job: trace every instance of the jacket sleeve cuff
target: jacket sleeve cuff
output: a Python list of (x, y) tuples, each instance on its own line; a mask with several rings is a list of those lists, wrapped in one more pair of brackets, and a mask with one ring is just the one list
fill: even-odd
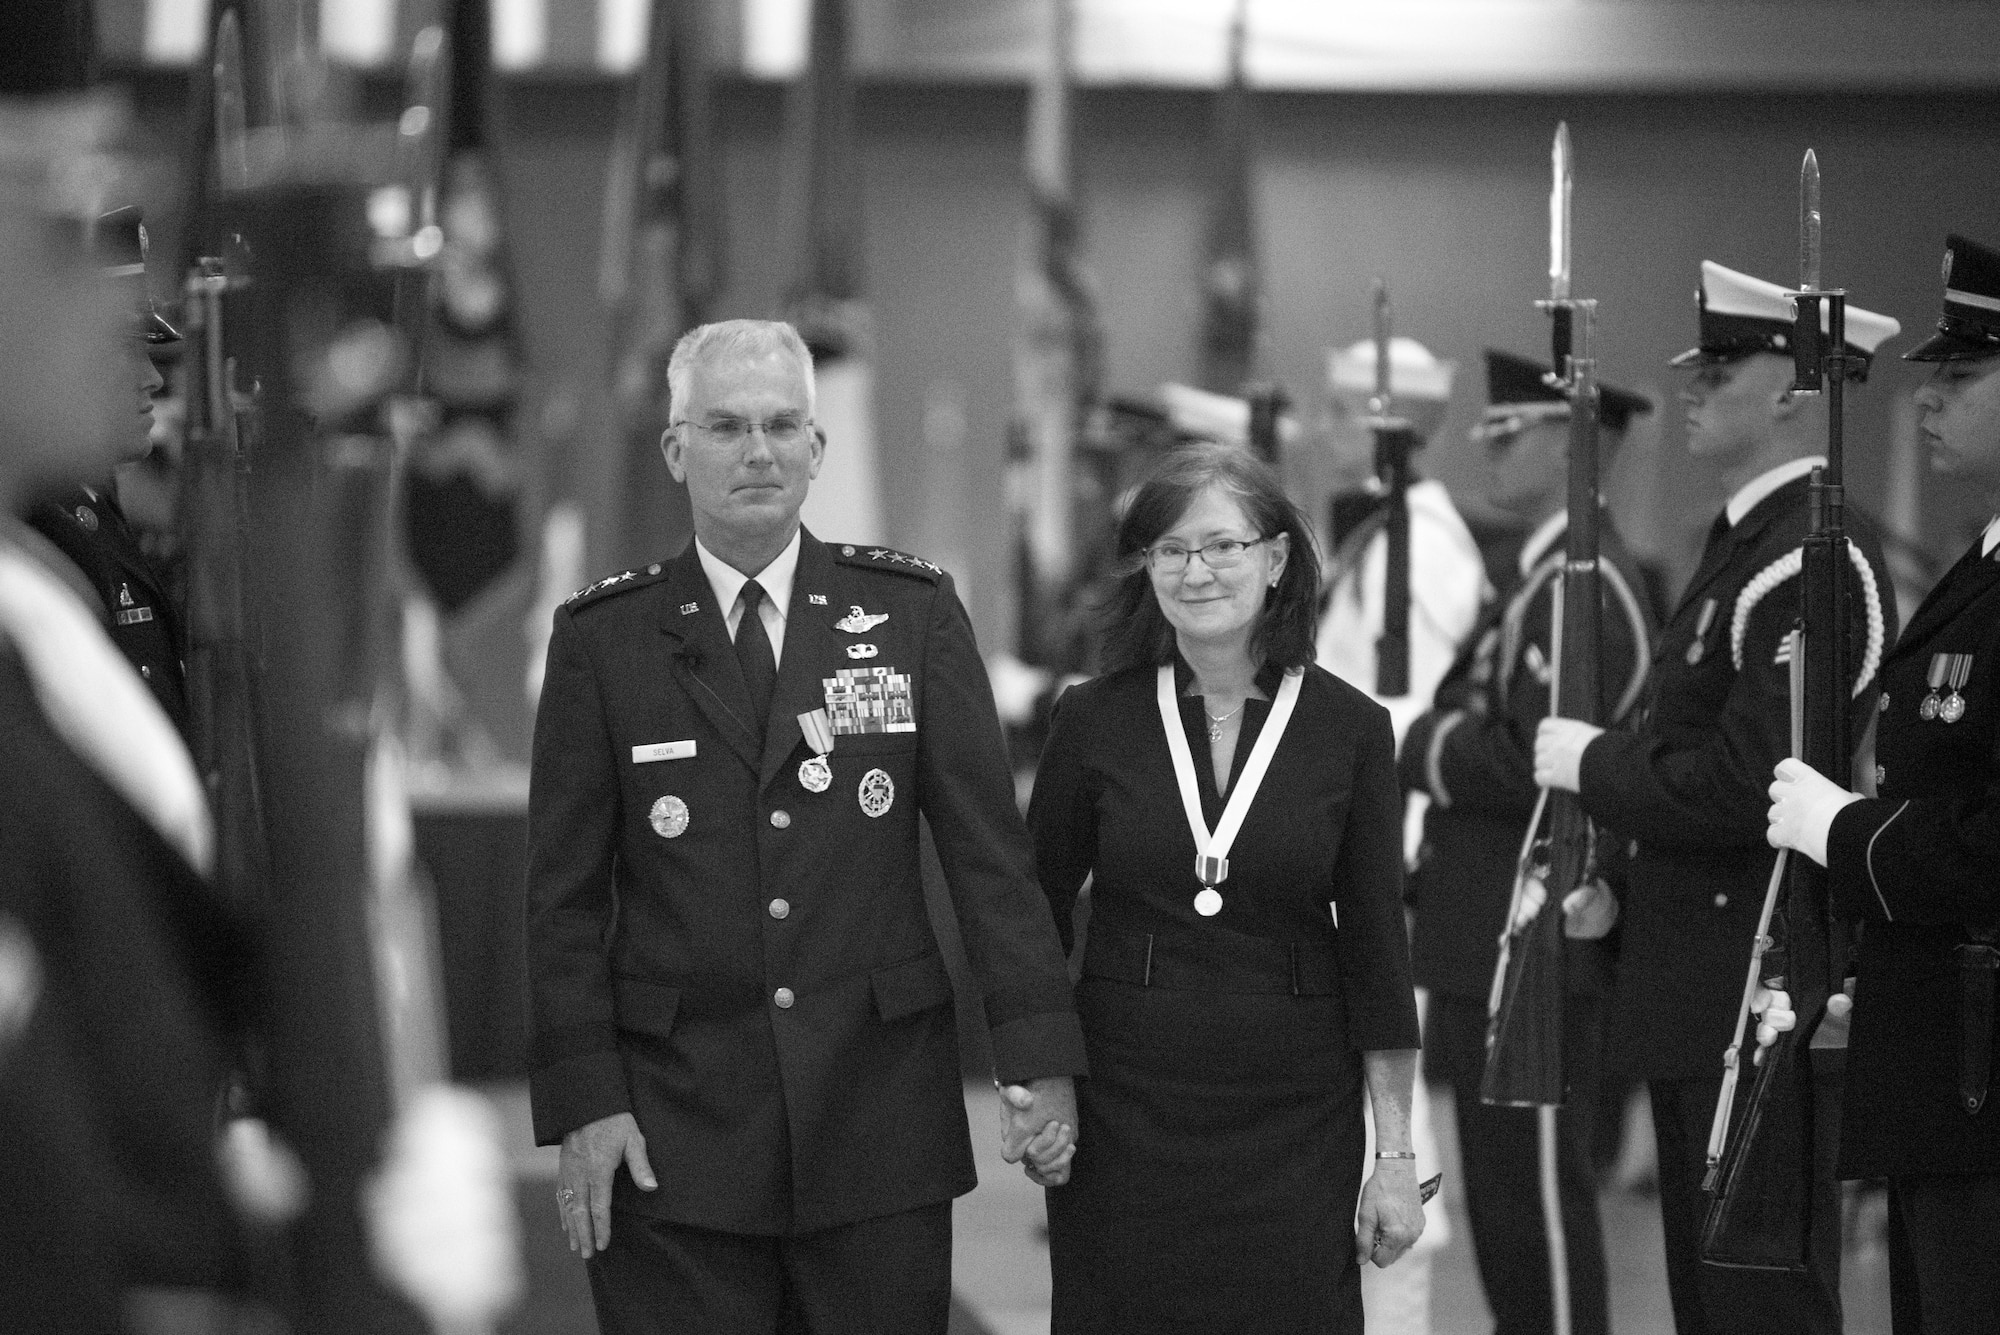
[(994, 1051), (994, 1077), (1004, 1084), (1022, 1083), (1035, 1078), (1062, 1075), (1079, 1076), (1088, 1074), (1081, 1025), (1073, 1011), (1053, 1011), (1028, 1015), (993, 1028), (990, 1035)]
[(608, 1116), (631, 1111), (623, 1060), (617, 1052), (598, 1052), (570, 1058), (539, 1069), (530, 1076), (530, 1100), (536, 1145), (559, 1144), (568, 1132)]
[(1840, 914), (1855, 921), (1890, 921), (1890, 908), (1873, 872), (1871, 849), (1876, 837), (1907, 803), (1877, 798), (1851, 802), (1836, 813), (1830, 826), (1826, 843), (1829, 892)]

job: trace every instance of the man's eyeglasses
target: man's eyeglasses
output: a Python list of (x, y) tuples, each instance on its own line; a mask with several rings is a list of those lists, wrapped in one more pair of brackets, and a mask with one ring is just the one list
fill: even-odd
[(1265, 535), (1250, 540), (1222, 539), (1191, 549), (1174, 542), (1159, 542), (1145, 549), (1146, 562), (1153, 572), (1168, 575), (1179, 574), (1185, 571), (1192, 557), (1199, 556), (1210, 570), (1226, 570), (1240, 565), (1252, 547), (1269, 540)]
[(781, 447), (796, 445), (812, 427), (811, 419), (794, 414), (783, 414), (763, 421), (726, 416), (715, 417), (704, 423), (683, 419), (672, 424), (676, 426), (689, 426), (725, 446), (738, 446), (747, 441), (753, 431), (761, 432), (768, 443)]

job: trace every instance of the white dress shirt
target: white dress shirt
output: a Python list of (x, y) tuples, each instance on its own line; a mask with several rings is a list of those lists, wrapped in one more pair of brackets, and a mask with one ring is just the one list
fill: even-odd
[[(781, 663), (787, 614), (801, 546), (801, 530), (796, 528), (789, 543), (765, 568), (754, 576), (767, 595), (760, 608), (760, 615), (772, 647), (774, 664)], [(695, 543), (698, 557), (725, 618), (728, 633), (734, 643), (741, 616), (740, 596), (743, 586), (751, 578), (720, 559), (696, 538)]]

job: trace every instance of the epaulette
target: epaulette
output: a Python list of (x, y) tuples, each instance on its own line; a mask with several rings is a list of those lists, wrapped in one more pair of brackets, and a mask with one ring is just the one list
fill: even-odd
[(640, 588), (662, 576), (664, 565), (656, 563), (644, 568), (627, 570), (601, 579), (574, 592), (565, 599), (563, 606), (575, 610), (613, 594)]
[(941, 567), (916, 556), (879, 546), (861, 546), (844, 544), (831, 547), (835, 558), (845, 564), (858, 567), (889, 570), (926, 579), (934, 582), (946, 573)]

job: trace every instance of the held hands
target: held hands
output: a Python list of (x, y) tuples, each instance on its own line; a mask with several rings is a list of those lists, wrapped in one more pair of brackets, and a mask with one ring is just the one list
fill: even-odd
[(1068, 1076), (1052, 1076), (1000, 1087), (1003, 1159), (1011, 1163), (1024, 1161), (1024, 1172), (1030, 1180), (1045, 1187), (1065, 1185), (1068, 1180), (1077, 1142), (1077, 1115), (1073, 1080)]
[(1564, 718), (1545, 718), (1538, 726), (1535, 742), (1534, 777), (1537, 785), (1573, 792), (1580, 792), (1580, 765), (1584, 751), (1594, 739), (1604, 732), (1603, 728), (1577, 720)]
[[(1564, 935), (1570, 939), (1597, 940), (1608, 934), (1618, 921), (1620, 910), (1616, 895), (1602, 879), (1593, 878), (1563, 898)], [(1538, 915), (1547, 898), (1546, 884), (1538, 876), (1527, 880), (1523, 887), (1520, 909), (1513, 925), (1514, 930), (1519, 931)]]
[(1827, 864), (1827, 845), (1831, 823), (1839, 811), (1861, 797), (1835, 784), (1801, 760), (1788, 758), (1778, 763), (1774, 772), (1776, 776), (1768, 791), (1773, 803), (1768, 814), (1767, 840), (1773, 847), (1795, 849), (1823, 867)]
[(622, 1112), (590, 1123), (567, 1134), (560, 1149), (557, 1197), (559, 1212), (570, 1249), (586, 1259), (607, 1248), (611, 1237), (610, 1213), (614, 1175), (622, 1161), (641, 1190), (654, 1191), (658, 1185), (646, 1155), (645, 1141), (632, 1114)]
[(1414, 1159), (1379, 1159), (1362, 1190), (1356, 1220), (1356, 1250), (1358, 1263), (1372, 1262), (1379, 1268), (1388, 1268), (1408, 1252), (1422, 1235), (1425, 1223)]
[(1751, 1010), (1758, 1021), (1755, 1034), (1756, 1048), (1753, 1054), (1753, 1064), (1761, 1064), (1764, 1051), (1774, 1043), (1779, 1033), (1792, 1031), (1796, 1024), (1796, 1015), (1792, 1008), (1788, 992), (1759, 985), (1753, 994)]

